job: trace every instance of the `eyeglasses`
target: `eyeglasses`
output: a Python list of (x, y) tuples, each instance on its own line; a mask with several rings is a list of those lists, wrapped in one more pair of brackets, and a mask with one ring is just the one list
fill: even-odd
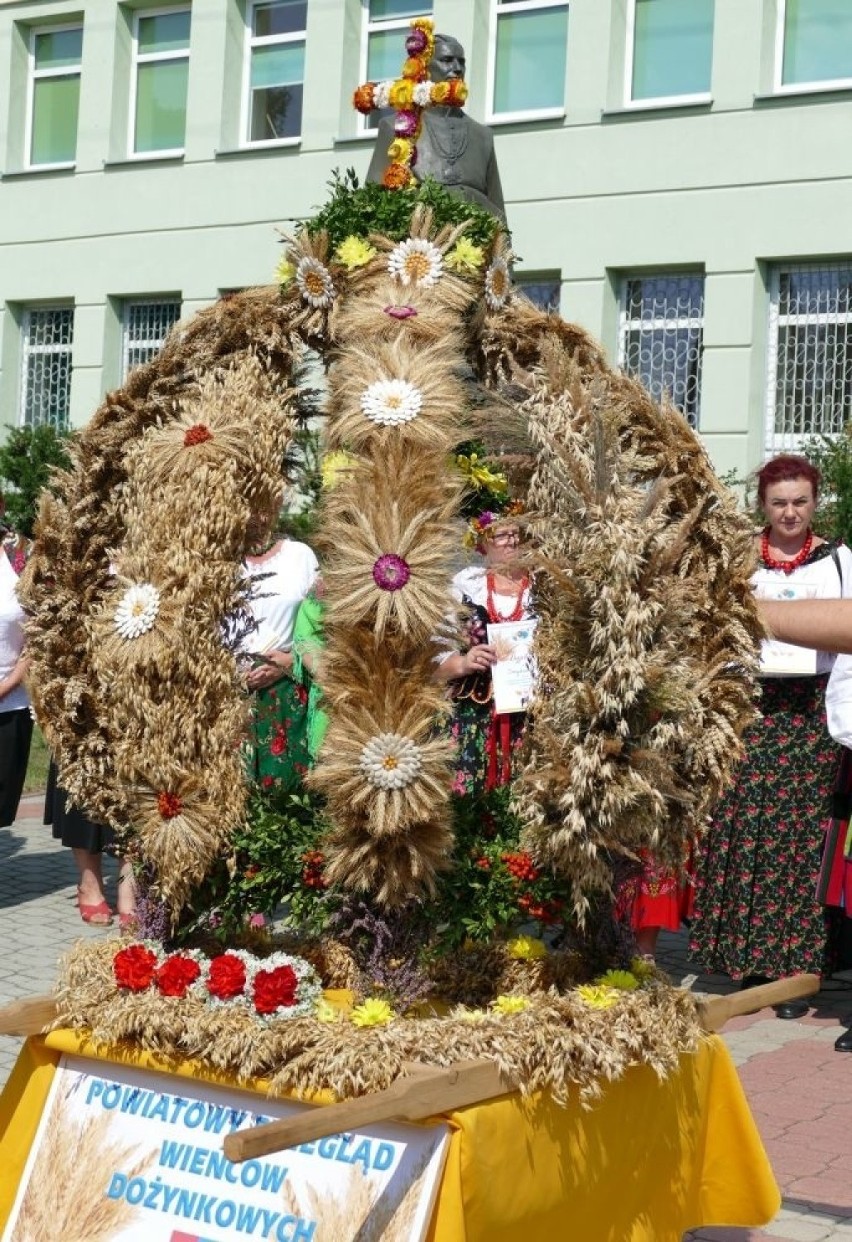
[(502, 530), (494, 533), (493, 542), (499, 544), (520, 543), (520, 533), (516, 530)]

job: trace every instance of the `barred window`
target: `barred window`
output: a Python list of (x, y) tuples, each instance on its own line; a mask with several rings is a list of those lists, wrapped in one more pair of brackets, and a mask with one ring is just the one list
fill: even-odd
[(178, 298), (127, 301), (124, 305), (122, 341), (122, 376), (126, 377), (130, 370), (151, 360), (159, 351), (169, 331), (180, 316), (181, 304)]
[(70, 305), (30, 308), (24, 311), (22, 330), (22, 415), (24, 424), (30, 426), (50, 425), (58, 430), (68, 428), (69, 420), (74, 310)]
[[(418, 17), (431, 17), (433, 5), (430, 0), (362, 0), (362, 46), (360, 82), (398, 79), (406, 56), (405, 41), (411, 19)], [(375, 131), (384, 116), (392, 115), (392, 110), (378, 110), (365, 117), (359, 116), (359, 122), (365, 132)]]
[(666, 398), (681, 411), (694, 428), (699, 426), (703, 343), (704, 273), (664, 273), (625, 279), (622, 286), (619, 335), (619, 365), (630, 375), (639, 379), (657, 401)]
[(769, 454), (798, 446), (802, 439), (814, 435), (836, 435), (852, 415), (852, 257), (834, 264), (807, 264), (774, 268), (770, 274), (770, 297), (766, 449)]
[(513, 276), (514, 284), (540, 309), (546, 311), (558, 311), (560, 307), (561, 283), (561, 277), (559, 272), (535, 274), (531, 273), (516, 272)]

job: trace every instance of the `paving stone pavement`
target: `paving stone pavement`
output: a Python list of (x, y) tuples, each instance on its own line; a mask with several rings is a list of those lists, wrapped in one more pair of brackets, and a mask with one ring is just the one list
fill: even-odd
[[(805, 1019), (782, 1022), (769, 1010), (728, 1022), (723, 1034), (738, 1070), (784, 1197), (782, 1207), (774, 1221), (763, 1229), (704, 1228), (685, 1235), (682, 1242), (762, 1242), (785, 1238), (797, 1242), (852, 1242), (852, 1054), (837, 1053), (832, 1046), (846, 1016), (852, 1021), (852, 971), (826, 982)], [(75, 871), (71, 851), (61, 847), (41, 821), (42, 798), (24, 799), (16, 824), (0, 832), (0, 1004), (51, 991), (59, 959), (79, 938), (118, 934), (115, 928), (91, 928), (81, 922), (75, 903)], [(688, 981), (697, 971), (687, 958), (686, 935), (662, 935), (657, 960), (676, 982)], [(0, 1036), (0, 1088), (4, 1084), (18, 1053), (21, 1040)], [(698, 975), (692, 984), (695, 991), (722, 995), (736, 987), (724, 976)], [(114, 905), (116, 866), (113, 860), (106, 862), (107, 895)]]

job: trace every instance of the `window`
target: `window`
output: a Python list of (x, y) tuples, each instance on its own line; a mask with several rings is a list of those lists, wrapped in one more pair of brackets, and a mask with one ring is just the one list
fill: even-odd
[(493, 117), (511, 117), (517, 115), (541, 114), (561, 115), (564, 110), (568, 19), (568, 4), (561, 0), (492, 0), (490, 79), (491, 113)]
[(151, 360), (159, 351), (169, 331), (180, 316), (181, 304), (178, 298), (163, 299), (148, 299), (125, 302), (122, 329), (122, 375), (125, 379), (130, 370)]
[(671, 101), (710, 96), (714, 15), (714, 0), (631, 0), (628, 19), (626, 99), (631, 102), (664, 99)]
[(59, 430), (68, 426), (69, 417), (74, 309), (69, 305), (26, 309), (23, 316), (22, 399), (22, 416), (24, 424), (33, 427), (48, 424)]
[(28, 106), (29, 132), (27, 138), (27, 162), (30, 167), (69, 164), (74, 162), (76, 155), (83, 29), (78, 25), (38, 29), (31, 31), (29, 53), (29, 101)]
[(839, 434), (852, 415), (852, 257), (834, 265), (812, 264), (775, 268), (770, 274), (769, 369), (767, 392), (767, 424), (766, 449), (771, 453), (798, 446), (803, 436)]
[(558, 311), (560, 307), (561, 279), (559, 272), (538, 274), (516, 273), (513, 278), (515, 286), (532, 301), (535, 306), (544, 311)]
[(247, 117), (246, 141), (250, 143), (298, 139), (301, 133), (307, 9), (307, 0), (259, 0), (250, 6), (248, 18)]
[[(399, 78), (406, 55), (405, 38), (411, 20), (416, 17), (427, 17), (432, 15), (432, 4), (426, 0), (362, 0), (363, 24), (363, 36), (360, 81), (379, 81)], [(389, 111), (377, 111), (359, 119), (365, 131), (375, 130), (384, 115), (389, 115)]]
[(619, 340), (619, 363), (628, 374), (640, 380), (656, 400), (667, 398), (682, 412), (692, 426), (697, 427), (699, 422), (703, 342), (704, 276), (700, 273), (661, 273), (625, 280), (622, 289)]
[(184, 147), (189, 56), (190, 12), (189, 8), (139, 12), (134, 17), (133, 64), (133, 92), (131, 149), (134, 154), (163, 153), (180, 154)]
[(849, 85), (852, 81), (852, 4), (847, 0), (778, 0), (779, 8), (778, 42), (776, 60), (776, 88), (781, 89), (806, 85)]

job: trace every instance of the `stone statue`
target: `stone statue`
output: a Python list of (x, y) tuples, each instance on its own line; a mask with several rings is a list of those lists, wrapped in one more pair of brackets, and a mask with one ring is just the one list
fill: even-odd
[[(433, 106), (423, 110), (422, 131), (417, 141), (417, 159), (413, 171), (419, 181), (431, 176), (449, 191), (481, 206), (505, 221), (505, 207), (491, 130), (470, 118), (460, 107)], [(464, 50), (457, 39), (436, 33), (433, 59), (429, 62), (429, 76), (432, 82), (463, 79), (466, 65)], [(367, 181), (380, 183), (388, 163), (387, 150), (394, 137), (394, 117), (381, 120), (375, 148), (367, 175)]]

